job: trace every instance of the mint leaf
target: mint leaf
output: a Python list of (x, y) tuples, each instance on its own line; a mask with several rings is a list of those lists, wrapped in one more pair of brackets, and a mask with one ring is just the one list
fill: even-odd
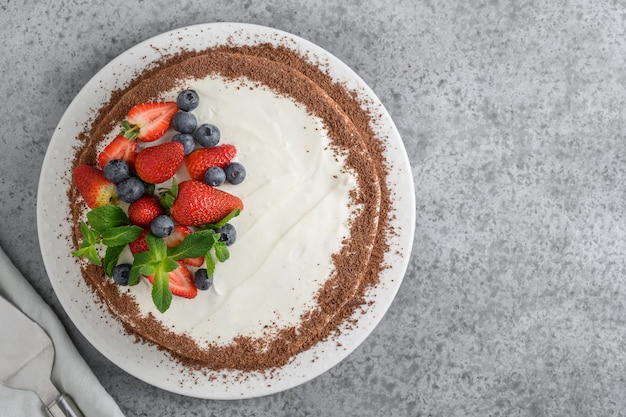
[(214, 236), (220, 236), (211, 230), (207, 230), (205, 231), (200, 231), (187, 235), (183, 241), (177, 246), (168, 248), (167, 252), (167, 256), (173, 259), (178, 260), (189, 258), (194, 258), (206, 255), (213, 246), (216, 240)]
[(114, 269), (118, 262), (120, 254), (121, 254), (125, 247), (125, 245), (121, 245), (119, 246), (111, 246), (107, 247), (104, 259), (104, 264), (105, 272), (106, 276), (111, 277), (113, 269)]
[(127, 244), (132, 242), (138, 238), (141, 234), (143, 230), (141, 227), (133, 225), (126, 225), (106, 229), (101, 232), (104, 244), (108, 246), (118, 246)]
[(172, 299), (172, 295), (171, 290), (169, 286), (169, 278), (167, 273), (161, 270), (157, 270), (154, 277), (154, 282), (152, 290), (152, 298), (155, 305), (158, 310), (162, 313), (166, 311), (171, 304)]
[(99, 237), (97, 233), (88, 227), (87, 223), (81, 222), (80, 227), (83, 236), (83, 240), (80, 248), (72, 253), (73, 256), (80, 257), (84, 257), (90, 262), (98, 266), (102, 266), (101, 260), (95, 248), (95, 244), (97, 243)]
[(138, 269), (139, 273), (145, 276), (149, 276), (154, 275), (157, 271), (158, 269), (156, 265), (152, 264), (143, 264), (145, 265), (141, 265)]
[(137, 285), (139, 282), (140, 274), (138, 270), (134, 265), (131, 269), (129, 277), (128, 284), (130, 286)]
[(207, 271), (207, 276), (211, 276), (214, 274), (216, 265), (212, 255), (208, 252), (205, 257), (205, 263)]
[(83, 222), (81, 222), (80, 226), (81, 232), (83, 236), (83, 241), (81, 247), (85, 247), (88, 246), (93, 245), (97, 242), (98, 236), (96, 232), (89, 228), (87, 224)]
[(170, 257), (165, 257), (160, 263), (159, 267), (162, 271), (166, 272), (170, 272), (175, 270), (181, 266), (175, 260), (168, 258)]
[(129, 225), (130, 223), (126, 214), (123, 209), (115, 205), (110, 204), (99, 207), (93, 209), (87, 213), (87, 218), (89, 223), (92, 228), (99, 232), (102, 232), (108, 229), (120, 226)]
[(101, 260), (94, 246), (92, 244), (87, 246), (83, 247), (76, 251), (72, 253), (75, 256), (82, 256), (92, 263), (98, 266), (102, 266)]
[(167, 257), (167, 247), (165, 241), (161, 238), (157, 237), (151, 233), (146, 234), (146, 241), (149, 251), (152, 255), (154, 261), (159, 261)]
[[(134, 255), (134, 259), (129, 278), (129, 282), (128, 285), (136, 285), (139, 281), (139, 277), (143, 272), (144, 268), (150, 267), (154, 262), (152, 254), (148, 251), (143, 252), (139, 252)], [(154, 273), (154, 270), (151, 271), (146, 275), (150, 275)]]
[(220, 262), (225, 262), (229, 257), (229, 251), (225, 243), (223, 242), (217, 241), (214, 246), (215, 250), (215, 254), (217, 258)]

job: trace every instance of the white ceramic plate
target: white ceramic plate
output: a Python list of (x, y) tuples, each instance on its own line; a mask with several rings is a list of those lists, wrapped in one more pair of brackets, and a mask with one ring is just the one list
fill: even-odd
[[(372, 332), (391, 304), (403, 279), (411, 251), (414, 229), (415, 203), (412, 175), (404, 146), (395, 125), (375, 94), (350, 68), (321, 48), (299, 37), (273, 29), (254, 25), (233, 23), (214, 23), (186, 27), (159, 35), (141, 43), (120, 55), (95, 75), (74, 99), (60, 121), (50, 142), (41, 171), (37, 204), (38, 235), (45, 266), (56, 294), (68, 315), (82, 334), (106, 357), (125, 371), (150, 384), (178, 394), (209, 399), (235, 399), (255, 397), (276, 393), (301, 384), (323, 373), (348, 356)], [(134, 338), (125, 334), (121, 326), (101, 304), (83, 281), (76, 261), (71, 255), (67, 205), (59, 203), (59, 196), (64, 196), (70, 184), (70, 166), (77, 135), (92, 115), (88, 110), (97, 108), (108, 99), (111, 91), (121, 87), (138, 71), (167, 54), (178, 52), (182, 49), (201, 49), (222, 44), (252, 45), (266, 42), (284, 45), (302, 53), (310, 52), (327, 66), (331, 76), (359, 94), (368, 102), (374, 115), (380, 115), (376, 129), (386, 141), (387, 157), (392, 169), (388, 179), (394, 200), (394, 228), (398, 233), (385, 260), (391, 266), (383, 272), (379, 285), (367, 294), (374, 302), (365, 315), (359, 317), (358, 325), (343, 329), (340, 338), (317, 344), (274, 373), (271, 379), (253, 373), (242, 378), (239, 372), (219, 372), (220, 378), (213, 379), (208, 375), (190, 372), (151, 345), (136, 343)]]

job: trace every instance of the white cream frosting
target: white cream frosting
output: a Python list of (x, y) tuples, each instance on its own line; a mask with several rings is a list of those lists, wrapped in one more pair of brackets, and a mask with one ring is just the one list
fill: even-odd
[[(199, 123), (212, 123), (221, 130), (221, 143), (234, 145), (237, 149), (237, 160), (246, 167), (247, 177), (240, 185), (224, 184), (221, 188), (241, 198), (244, 203), (244, 211), (230, 222), (237, 228), (237, 242), (229, 247), (231, 259), (217, 265), (213, 286), (207, 291), (200, 291), (194, 300), (174, 296), (170, 309), (163, 314), (157, 311), (151, 299), (151, 284), (143, 278), (139, 285), (127, 289), (136, 299), (143, 313), (151, 313), (175, 333), (187, 333), (201, 344), (210, 343), (227, 344), (238, 336), (261, 337), (278, 328), (297, 325), (303, 313), (315, 308), (315, 297), (332, 271), (331, 255), (340, 250), (341, 242), (349, 233), (349, 222), (353, 212), (349, 208), (351, 191), (356, 187), (354, 176), (345, 170), (342, 159), (337, 157), (329, 146), (328, 132), (319, 118), (308, 113), (304, 106), (286, 97), (279, 96), (268, 88), (241, 81), (226, 81), (219, 76), (190, 81), (185, 87), (198, 91), (201, 105), (193, 111)], [(174, 101), (179, 90), (164, 94), (160, 99)], [(180, 182), (188, 176), (182, 167), (177, 176)], [(169, 132), (164, 139), (169, 139), (174, 132)]]

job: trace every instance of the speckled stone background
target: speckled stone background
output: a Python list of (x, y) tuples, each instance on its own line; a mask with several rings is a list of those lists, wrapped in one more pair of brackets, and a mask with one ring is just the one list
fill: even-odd
[[(1, 0), (0, 5), (0, 109), (0, 245), (60, 316), (71, 336), (99, 379), (129, 416), (626, 416), (626, 222), (626, 143), (624, 134), (626, 86), (626, 11), (623, 2), (588, 1), (365, 1), (327, 2), (320, 0), (292, 1), (81, 1)], [(39, 170), (53, 130), (75, 94), (108, 61), (142, 40), (179, 26), (216, 21), (232, 21), (262, 24), (297, 34), (323, 47), (352, 67), (377, 93), (395, 121), (405, 143), (413, 170), (417, 208), (413, 255), (398, 297), (374, 333), (346, 360), (319, 378), (284, 393), (258, 399), (226, 402), (191, 399), (165, 392), (139, 381), (108, 362), (77, 332), (57, 301), (44, 270), (38, 246), (35, 209)]]

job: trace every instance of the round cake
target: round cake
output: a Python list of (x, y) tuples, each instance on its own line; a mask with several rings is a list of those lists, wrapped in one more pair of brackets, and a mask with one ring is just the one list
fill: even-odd
[[(109, 255), (109, 248), (101, 244), (96, 251), (100, 263), (77, 257), (84, 279), (127, 331), (142, 341), (157, 345), (183, 364), (195, 368), (261, 371), (283, 366), (299, 353), (336, 334), (346, 321), (355, 320), (367, 289), (377, 284), (391, 236), (389, 228), (390, 206), (383, 142), (374, 132), (375, 123), (356, 93), (335, 82), (310, 56), (303, 56), (286, 47), (262, 44), (255, 46), (225, 45), (205, 50), (191, 50), (167, 56), (140, 73), (129, 84), (111, 94), (110, 98), (100, 109), (93, 109), (93, 117), (78, 137), (80, 144), (74, 154), (74, 186), (69, 190), (73, 244), (78, 254), (84, 256), (91, 213), (96, 207), (115, 206), (130, 215), (132, 202), (126, 201), (121, 184), (112, 180), (108, 201), (92, 204), (82, 187), (82, 166), (104, 171), (101, 154), (120, 136), (133, 136), (128, 124), (136, 107), (156, 103), (176, 104), (166, 130), (155, 139), (131, 138), (136, 147), (129, 176), (143, 182), (142, 195), (158, 200), (165, 215), (197, 237), (223, 230), (225, 222), (236, 230), (236, 239), (213, 267), (209, 253), (190, 262), (169, 253), (159, 265), (175, 260), (191, 276), (208, 269), (210, 284), (194, 282), (193, 297), (173, 295), (165, 307), (155, 300), (156, 275), (152, 268), (137, 266), (138, 259), (149, 259), (133, 249), (139, 239), (152, 244), (145, 252), (157, 252), (154, 241), (168, 241), (149, 226), (136, 224), (132, 218), (121, 226), (143, 234), (132, 242), (111, 244), (115, 257)], [(219, 129), (219, 144), (194, 143), (175, 164), (173, 176), (152, 181), (140, 171), (144, 164), (159, 172), (175, 158), (165, 151), (158, 161), (150, 160), (151, 150), (167, 145), (179, 153), (177, 135), (188, 130), (193, 137), (198, 129), (182, 127), (178, 114)], [(187, 223), (178, 206), (192, 183), (200, 189), (210, 188), (237, 201), (225, 219)], [(206, 166), (199, 174), (192, 162), (193, 157), (212, 147), (230, 147), (236, 150), (227, 163), (245, 167), (245, 180), (207, 184)], [(121, 285), (110, 273), (118, 265), (132, 265), (136, 275), (134, 285)], [(187, 110), (178, 101), (182, 92), (195, 92), (198, 106)], [(170, 287), (176, 278), (168, 272)]]

